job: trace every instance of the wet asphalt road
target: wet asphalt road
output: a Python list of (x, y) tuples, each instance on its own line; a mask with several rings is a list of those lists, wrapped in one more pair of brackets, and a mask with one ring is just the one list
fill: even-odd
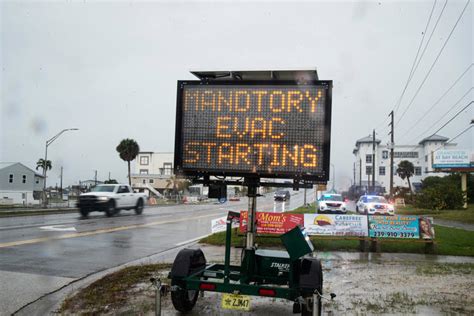
[[(67, 214), (5, 218), (0, 219), (0, 315), (8, 315), (30, 302), (78, 278), (134, 260), (169, 250), (200, 237), (211, 234), (211, 220), (225, 216), (228, 210), (247, 210), (247, 198), (242, 198), (241, 201), (218, 204), (207, 204), (147, 207), (142, 215), (138, 216), (132, 211), (122, 211), (119, 216), (108, 218), (101, 213), (92, 213), (88, 219), (81, 219), (78, 214)], [(289, 202), (274, 202), (271, 194), (258, 198), (257, 206), (258, 210), (281, 212), (303, 205), (304, 195), (302, 190), (298, 192), (293, 192)], [(307, 190), (307, 203), (314, 201), (314, 190)]]

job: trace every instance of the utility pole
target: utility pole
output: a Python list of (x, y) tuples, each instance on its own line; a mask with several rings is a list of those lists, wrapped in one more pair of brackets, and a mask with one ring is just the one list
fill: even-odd
[(361, 190), (362, 186), (362, 160), (360, 157), (359, 166), (359, 190)]
[(391, 135), (390, 152), (390, 198), (393, 198), (393, 179), (394, 171), (393, 173), (394, 155), (394, 112), (392, 111), (390, 112), (391, 120), (390, 124), (391, 128), (390, 135)]
[(111, 178), (111, 172), (109, 170), (109, 174), (108, 178), (109, 182)]
[(304, 191), (304, 205), (306, 208), (307, 200), (307, 189), (305, 186)]
[(61, 165), (60, 174), (60, 194), (62, 200), (63, 183), (62, 185), (63, 181), (63, 168)]
[(375, 174), (376, 170), (375, 153), (376, 148), (375, 143), (376, 145), (375, 136), (375, 128), (373, 131), (373, 143), (372, 141), (373, 146), (372, 163), (373, 166), (372, 171), (372, 190), (375, 195)]
[(97, 186), (97, 170), (93, 170), (95, 171), (95, 175), (94, 179), (95, 183), (95, 186)]
[(353, 182), (355, 186), (356, 183), (356, 164), (354, 161), (353, 166)]

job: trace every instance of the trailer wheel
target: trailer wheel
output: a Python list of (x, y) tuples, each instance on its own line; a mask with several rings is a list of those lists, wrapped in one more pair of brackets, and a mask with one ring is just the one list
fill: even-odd
[(195, 290), (188, 290), (186, 287), (186, 282), (184, 278), (191, 275), (200, 270), (204, 269), (206, 265), (206, 260), (203, 253), (200, 249), (182, 249), (177, 255), (175, 259), (170, 273), (171, 283), (172, 286), (177, 286), (178, 288), (171, 291), (171, 297), (172, 303), (176, 310), (183, 313), (186, 313), (192, 310), (196, 303), (198, 297), (199, 291)]
[[(315, 259), (306, 258), (302, 260), (300, 271), (300, 286), (305, 287), (302, 290), (302, 295), (305, 300), (306, 304), (303, 304), (301, 308), (301, 315), (306, 316), (313, 315), (313, 293), (316, 291), (321, 295), (323, 294), (323, 277), (322, 266), (320, 260)], [(321, 315), (322, 311), (322, 306), (321, 297), (319, 295), (316, 300), (317, 315)]]
[[(199, 292), (195, 290), (188, 290), (181, 288), (179, 290), (173, 291), (171, 293), (171, 297), (172, 303), (176, 310), (180, 311), (178, 312), (186, 313), (192, 310), (196, 303), (198, 296)], [(172, 282), (172, 285), (179, 285)]]

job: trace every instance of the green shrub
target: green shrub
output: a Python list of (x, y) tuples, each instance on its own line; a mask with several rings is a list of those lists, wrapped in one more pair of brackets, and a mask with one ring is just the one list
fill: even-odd
[(444, 177), (437, 177), (433, 176), (425, 178), (422, 182), (422, 190), (414, 198), (414, 206), (422, 208), (428, 208), (436, 210), (447, 209), (458, 209), (463, 207), (463, 198), (460, 184), (461, 180), (459, 175), (455, 174)]

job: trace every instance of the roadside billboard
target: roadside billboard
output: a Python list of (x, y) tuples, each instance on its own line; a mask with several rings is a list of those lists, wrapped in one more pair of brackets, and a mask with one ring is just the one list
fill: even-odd
[(369, 237), (384, 238), (401, 238), (418, 239), (420, 238), (419, 229), (419, 225), (418, 216), (404, 215), (394, 215), (392, 216), (369, 216), (368, 220), (369, 222)]
[(367, 217), (362, 215), (344, 215), (322, 214), (304, 214), (304, 225), (308, 235), (331, 236), (357, 236), (364, 237), (368, 236), (368, 232)]
[(223, 217), (211, 220), (211, 232), (214, 233), (215, 233), (227, 230), (226, 229), (226, 222), (227, 216), (223, 216)]
[(309, 81), (304, 84), (294, 81), (178, 81), (175, 150), (175, 173), (187, 176), (247, 176), (251, 177), (296, 179), (315, 183), (328, 181), (329, 174), (332, 81)]
[[(262, 212), (256, 212), (256, 228), (257, 234), (283, 234), (288, 231), (292, 229), (297, 225), (304, 226), (304, 218), (303, 214), (290, 214), (284, 213)], [(241, 211), (240, 220), (240, 232), (245, 233), (247, 229), (248, 215), (248, 211)]]
[(453, 168), (471, 168), (470, 155), (471, 154), (469, 150), (439, 150), (433, 153), (433, 160), (432, 167), (436, 169)]

